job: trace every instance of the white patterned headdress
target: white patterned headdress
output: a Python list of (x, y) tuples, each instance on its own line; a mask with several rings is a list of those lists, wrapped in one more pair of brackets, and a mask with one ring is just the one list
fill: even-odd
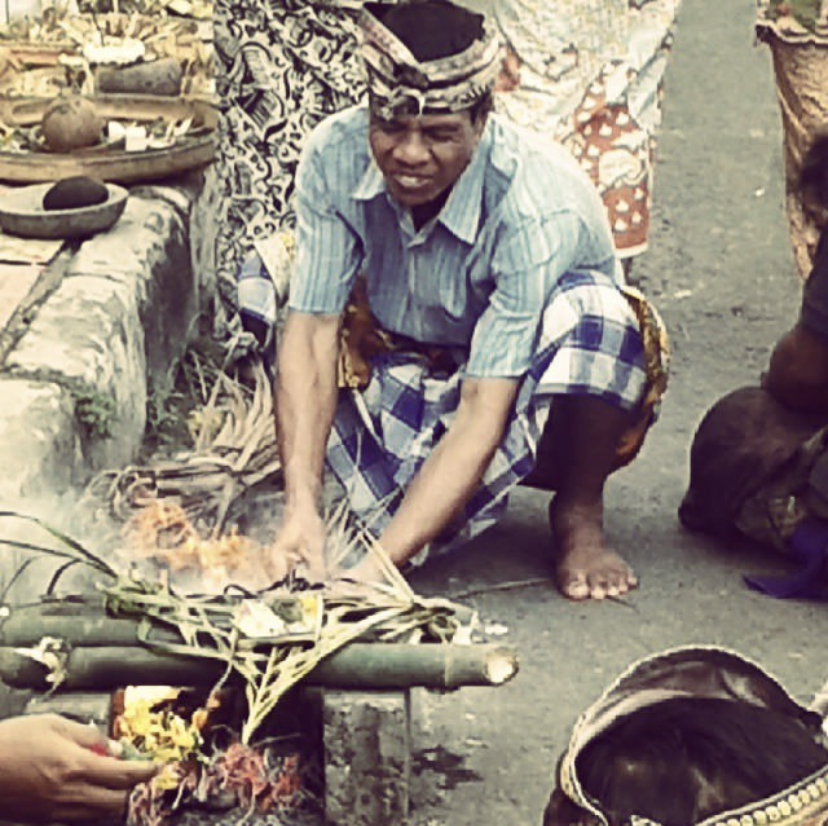
[(366, 3), (361, 10), (359, 24), (364, 37), (361, 52), (368, 77), (370, 108), (373, 113), (386, 120), (409, 115), (436, 115), (456, 113), (470, 108), (492, 90), (501, 67), (500, 45), (493, 29), (487, 20), (483, 20), (483, 36), (460, 53), (429, 61), (419, 61), (404, 43), (381, 22), (384, 11), (395, 7), (379, 3)]

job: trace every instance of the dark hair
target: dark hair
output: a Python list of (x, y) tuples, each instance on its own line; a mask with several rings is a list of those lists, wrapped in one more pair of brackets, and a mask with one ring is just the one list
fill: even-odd
[(712, 816), (768, 798), (828, 765), (828, 751), (816, 741), (820, 729), (810, 730), (802, 720), (765, 708), (731, 700), (708, 698), (673, 698), (632, 714), (596, 737), (577, 758), (577, 769), (585, 792), (596, 801), (613, 826), (628, 824), (633, 814), (666, 826), (690, 826)]
[(490, 89), (467, 110), (472, 121), (474, 123), (486, 118), (490, 113), (494, 106), (494, 98), (493, 93)]
[(799, 188), (802, 193), (810, 195), (823, 207), (828, 208), (828, 127), (817, 132), (811, 145), (805, 154), (799, 178)]
[(391, 7), (380, 18), (383, 25), (399, 38), (419, 61), (435, 60), (463, 52), (484, 34), (483, 16), (446, 0), (410, 0)]

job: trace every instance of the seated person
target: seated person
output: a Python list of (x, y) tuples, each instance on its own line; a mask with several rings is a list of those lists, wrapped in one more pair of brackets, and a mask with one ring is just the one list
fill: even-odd
[[(593, 184), (566, 151), (491, 114), (492, 92), (500, 67), (500, 49), (486, 18), (443, 0), (364, 6), (360, 16), (369, 92), (368, 105), (349, 108), (323, 121), (309, 137), (296, 179), (297, 247), (286, 323), (278, 347), (276, 413), (286, 492), (286, 514), (271, 553), (272, 573), (277, 577), (299, 560), (323, 570), (324, 525), (320, 513), (323, 466), (329, 467), (342, 484), (352, 510), (400, 567), (466, 541), (502, 516), (512, 486), (524, 482), (558, 491), (550, 515), (555, 544), (557, 583), (566, 597), (579, 600), (623, 594), (637, 584), (631, 568), (605, 541), (602, 492), (609, 473), (634, 455), (653, 417), (653, 401), (665, 387), (659, 335), (646, 332), (655, 317), (642, 298), (627, 291), (603, 204)], [(556, 455), (558, 467), (538, 468), (540, 452)], [(538, 443), (556, 445), (558, 450), (540, 451)]]
[[(690, 454), (690, 485), (678, 512), (685, 527), (725, 537), (740, 533), (802, 559), (818, 579), (809, 582), (804, 568), (799, 586), (786, 595), (815, 595), (824, 585), (821, 573), (822, 549), (828, 542), (828, 419), (828, 229), (821, 236), (812, 272), (804, 287), (800, 314), (795, 326), (776, 343), (760, 386), (740, 388), (716, 402), (697, 428)], [(813, 145), (803, 168), (801, 185), (806, 198), (828, 204), (828, 137), (823, 136)]]
[(822, 823), (828, 810), (828, 751), (823, 742), (820, 714), (799, 706), (764, 670), (732, 653), (720, 650), (689, 648), (654, 656), (632, 668), (580, 718), (557, 770), (556, 785), (544, 815), (543, 826), (627, 826), (636, 822), (666, 826), (689, 826), (702, 823)]

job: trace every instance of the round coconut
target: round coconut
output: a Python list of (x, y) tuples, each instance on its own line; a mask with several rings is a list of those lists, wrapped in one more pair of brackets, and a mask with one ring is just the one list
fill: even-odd
[(103, 203), (109, 198), (109, 192), (103, 183), (87, 176), (74, 176), (57, 181), (45, 194), (43, 200), (43, 209), (49, 211), (55, 210), (76, 209)]
[(57, 98), (48, 108), (41, 121), (41, 131), (45, 142), (50, 150), (60, 153), (68, 153), (74, 150), (94, 145), (100, 141), (104, 124), (102, 119), (98, 115), (92, 101), (78, 96)]

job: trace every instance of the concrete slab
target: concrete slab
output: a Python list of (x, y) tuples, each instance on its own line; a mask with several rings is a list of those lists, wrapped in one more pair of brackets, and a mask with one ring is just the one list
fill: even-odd
[(4, 506), (17, 505), (29, 498), (39, 501), (48, 497), (49, 491), (65, 490), (75, 482), (83, 466), (81, 443), (74, 416), (74, 403), (66, 390), (56, 383), (0, 376), (0, 396), (3, 400), (0, 410), (0, 438), (3, 472), (0, 476), (0, 503)]
[(324, 690), (323, 695), (323, 714), (325, 761), (325, 813), (327, 826), (396, 826), (409, 814), (411, 761), (410, 691), (348, 691)]

